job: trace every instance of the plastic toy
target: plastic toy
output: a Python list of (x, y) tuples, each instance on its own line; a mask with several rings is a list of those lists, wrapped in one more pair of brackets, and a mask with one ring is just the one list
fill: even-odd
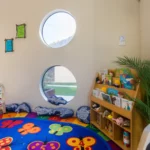
[(105, 110), (102, 115), (103, 118), (111, 114), (110, 113), (108, 110), (107, 110)]
[(120, 87), (121, 83), (120, 84), (120, 79), (115, 79), (114, 82), (114, 86), (118, 88)]
[(126, 119), (125, 119), (123, 123), (123, 126), (126, 127), (130, 127), (130, 120)]
[(118, 97), (123, 98), (124, 97), (124, 93), (120, 92), (118, 92)]
[(126, 131), (124, 131), (123, 134), (123, 142), (126, 147), (129, 147), (130, 145), (130, 134)]
[(107, 87), (102, 87), (100, 90), (105, 93), (107, 93)]
[(98, 112), (102, 111), (101, 110), (101, 108), (99, 104), (94, 104), (93, 103), (92, 108)]
[(92, 107), (94, 109), (99, 107), (99, 104), (93, 104)]
[(112, 76), (108, 75), (105, 75), (104, 84), (108, 85), (112, 85)]
[(100, 84), (101, 82), (99, 77), (96, 77), (96, 83)]
[(109, 74), (112, 78), (114, 76), (114, 72), (113, 71), (109, 71)]
[(111, 119), (114, 117), (112, 115), (108, 115), (108, 118)]
[(112, 134), (112, 129), (113, 131), (112, 127), (112, 123), (109, 122), (108, 125), (108, 131), (111, 136)]
[(106, 129), (111, 136), (112, 134), (113, 128), (112, 127), (112, 123), (111, 122), (107, 120), (105, 127), (105, 131)]
[(123, 126), (124, 119), (121, 117), (116, 118), (118, 119), (112, 118), (112, 120), (116, 122), (117, 125)]

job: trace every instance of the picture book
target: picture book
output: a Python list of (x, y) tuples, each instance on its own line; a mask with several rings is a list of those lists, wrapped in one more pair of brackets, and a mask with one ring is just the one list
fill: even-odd
[(104, 100), (112, 104), (112, 103), (110, 95), (103, 93), (102, 92), (102, 96), (103, 100)]
[(120, 75), (125, 74), (131, 75), (131, 72), (129, 68), (117, 68), (116, 71), (116, 77), (120, 77)]
[(121, 106), (123, 109), (131, 111), (133, 106), (133, 102), (123, 98), (121, 100)]
[(96, 89), (93, 89), (92, 94), (94, 97), (98, 97), (100, 90)]
[(118, 94), (118, 90), (117, 90), (113, 88), (108, 88), (107, 91), (108, 94), (111, 95), (117, 96)]
[(135, 89), (135, 85), (134, 81), (135, 81), (131, 75), (125, 74), (124, 74), (120, 75), (120, 77), (121, 87), (124, 88), (128, 89), (133, 90)]
[(102, 100), (103, 100), (102, 93), (104, 93), (100, 91), (97, 98), (101, 99)]
[(121, 101), (120, 97), (114, 96), (112, 96), (112, 103), (117, 106), (120, 107), (121, 107)]

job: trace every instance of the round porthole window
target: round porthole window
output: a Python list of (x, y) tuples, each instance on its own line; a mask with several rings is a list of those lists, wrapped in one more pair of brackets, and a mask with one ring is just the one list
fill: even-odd
[(58, 10), (60, 11), (56, 11), (52, 12), (45, 17), (42, 22), (40, 28), (40, 35), (41, 39), (45, 45), (46, 45), (53, 48), (59, 48), (64, 46), (68, 44), (73, 38), (75, 34), (76, 30), (76, 22), (73, 16), (68, 12), (63, 10)]
[(73, 74), (66, 68), (62, 66), (54, 66), (47, 69), (42, 77), (41, 88), (41, 92), (45, 100), (51, 103), (56, 105), (63, 104), (65, 105), (66, 104), (73, 99), (76, 94), (77, 89), (77, 85), (76, 80)]

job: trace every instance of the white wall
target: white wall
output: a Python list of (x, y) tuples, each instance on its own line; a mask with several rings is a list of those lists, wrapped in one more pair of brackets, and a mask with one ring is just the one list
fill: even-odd
[[(136, 0), (96, 0), (96, 32), (95, 30), (96, 35), (95, 39), (96, 43), (96, 48), (95, 55), (96, 53), (97, 70), (101, 67), (107, 68), (111, 67), (112, 69), (116, 65), (112, 62), (117, 59), (116, 58), (116, 57), (121, 56), (121, 57), (126, 56), (135, 56), (139, 57), (140, 55), (140, 41), (139, 24), (140, 20), (139, 15), (139, 5), (140, 3)], [(119, 46), (119, 36), (125, 36), (126, 42), (126, 46)]]
[[(121, 56), (125, 55), (134, 56), (140, 56), (139, 22), (139, 3), (135, 0), (75, 0), (31, 0), (22, 1), (18, 0), (6, 0), (0, 3), (0, 17), (1, 21), (0, 26), (0, 59), (1, 61), (0, 66), (1, 70), (0, 75), (0, 82), (3, 83), (6, 89), (6, 102), (9, 103), (15, 102), (20, 103), (24, 101), (30, 103), (30, 105), (34, 107), (38, 105), (53, 107), (52, 105), (44, 101), (39, 91), (39, 84), (41, 76), (47, 68), (53, 65), (61, 65), (65, 66), (72, 71), (77, 80), (78, 86), (77, 96), (66, 106), (75, 109), (82, 105), (88, 104), (88, 96), (96, 71), (101, 68), (110, 67), (115, 67), (111, 60), (116, 60), (116, 56)], [(65, 9), (73, 14), (77, 22), (77, 32), (74, 38), (68, 46), (58, 49), (47, 48), (40, 40), (39, 35), (39, 29), (40, 23), (45, 15), (51, 11), (56, 9)], [(16, 39), (14, 42), (14, 53), (5, 53), (4, 39), (15, 37), (15, 24), (19, 24), (22, 23), (27, 23), (27, 39)], [(127, 41), (127, 45), (123, 47), (118, 46), (119, 36), (124, 35)]]
[(140, 11), (140, 19), (141, 31), (140, 29), (141, 33), (141, 55), (143, 59), (150, 59), (150, 1), (148, 0), (141, 0)]

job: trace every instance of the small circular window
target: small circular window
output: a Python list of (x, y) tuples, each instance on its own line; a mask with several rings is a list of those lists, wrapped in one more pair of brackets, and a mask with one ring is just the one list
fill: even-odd
[(66, 68), (62, 66), (56, 66), (48, 68), (42, 77), (41, 90), (43, 97), (44, 95), (45, 100), (51, 103), (56, 105), (63, 104), (65, 105), (66, 104), (73, 99), (76, 93), (77, 89), (77, 85), (76, 80), (73, 74)]
[(68, 44), (73, 38), (75, 34), (76, 30), (76, 22), (72, 15), (69, 13), (65, 11), (59, 10), (61, 11), (56, 11), (52, 12), (48, 15), (45, 18), (42, 22), (41, 24), (40, 31), (40, 36), (44, 44), (45, 44), (50, 47), (55, 48), (59, 48), (64, 46)]

